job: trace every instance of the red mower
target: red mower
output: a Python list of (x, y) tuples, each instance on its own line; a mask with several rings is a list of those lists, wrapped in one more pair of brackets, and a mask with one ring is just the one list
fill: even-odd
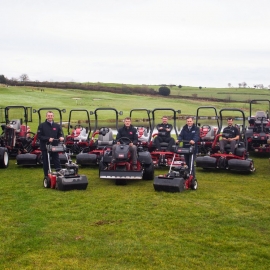
[(172, 160), (168, 174), (156, 176), (153, 184), (155, 191), (178, 192), (181, 192), (188, 189), (197, 190), (198, 186), (197, 180), (194, 176), (194, 146), (190, 146), (190, 148), (183, 148), (178, 146), (174, 146), (174, 154), (173, 159), (178, 155), (186, 154), (191, 156), (189, 166), (182, 162), (181, 162), (175, 166)]
[[(251, 100), (250, 103), (250, 117), (248, 118), (249, 124), (249, 125), (246, 131), (246, 135), (248, 144), (248, 147), (249, 151), (250, 151), (262, 154), (263, 153), (270, 153), (270, 121), (269, 117), (270, 105), (270, 100), (265, 100), (261, 99), (263, 100)], [(260, 110), (255, 112), (255, 115), (252, 115), (252, 104), (254, 106), (253, 107), (258, 106), (262, 107), (262, 103), (261, 105), (260, 102), (265, 103), (263, 104), (267, 103), (267, 110), (265, 111)]]
[[(88, 181), (86, 176), (78, 174), (78, 165), (72, 162), (71, 158), (69, 157), (71, 156), (66, 153), (66, 148), (65, 144), (59, 143), (58, 146), (54, 146), (50, 144), (47, 145), (49, 172), (48, 177), (45, 177), (43, 181), (43, 185), (46, 189), (47, 188), (55, 189), (63, 191), (78, 189), (76, 190), (84, 190), (86, 189), (88, 185)], [(50, 153), (53, 153), (51, 152), (64, 153), (65, 153), (67, 161), (65, 164), (65, 168), (60, 170), (56, 172), (52, 172), (51, 168), (50, 157)]]
[[(222, 169), (235, 171), (246, 172), (254, 172), (255, 170), (254, 164), (253, 160), (249, 158), (249, 154), (247, 151), (247, 144), (245, 134), (245, 116), (243, 111), (239, 109), (230, 109), (220, 109), (220, 127), (216, 136), (212, 144), (211, 151), (210, 155), (200, 156), (196, 157), (196, 167), (198, 168), (200, 167), (204, 169)], [(237, 126), (240, 132), (240, 140), (237, 142), (235, 150), (231, 153), (229, 152), (231, 151), (229, 145), (225, 146), (225, 153), (220, 153), (219, 140), (223, 137), (227, 139), (233, 136), (230, 132), (223, 132), (222, 123), (224, 119), (224, 112), (230, 112), (232, 115), (236, 112), (240, 112), (240, 117), (234, 118), (243, 122)]]

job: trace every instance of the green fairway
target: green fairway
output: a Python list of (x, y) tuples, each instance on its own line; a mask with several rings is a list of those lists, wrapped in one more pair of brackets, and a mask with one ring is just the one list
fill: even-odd
[[(155, 192), (153, 186), (153, 181), (132, 180), (125, 186), (116, 186), (113, 180), (99, 179), (97, 167), (81, 167), (79, 173), (87, 176), (89, 182), (87, 190), (66, 192), (42, 188), (43, 172), (42, 167), (19, 167), (12, 158), (8, 168), (0, 170), (1, 179), (0, 192), (0, 269), (7, 269), (135, 269), (242, 269), (269, 269), (270, 265), (269, 243), (270, 239), (270, 186), (269, 175), (270, 169), (269, 156), (250, 156), (254, 161), (256, 171), (251, 174), (238, 173), (229, 171), (197, 169), (198, 191), (187, 190), (181, 193)], [(100, 107), (112, 107), (124, 112), (120, 120), (129, 115), (130, 110), (136, 108), (171, 108), (182, 111), (180, 115), (195, 115), (198, 106), (214, 106), (218, 109), (226, 107), (243, 109), (249, 115), (249, 104), (240, 100), (236, 103), (198, 101), (189, 99), (142, 96), (55, 89), (47, 89), (43, 92), (22, 87), (0, 87), (0, 108), (15, 104), (34, 108), (49, 107), (65, 108), (64, 121), (68, 121), (68, 112), (73, 109), (83, 108), (92, 111)], [(29, 124), (34, 132), (38, 126), (38, 115), (33, 113), (33, 121)], [(165, 174), (169, 168), (155, 169), (155, 175)], [(105, 112), (100, 115), (104, 122), (113, 117)], [(134, 121), (144, 117), (143, 113), (135, 117)], [(179, 127), (186, 122), (181, 119)], [(94, 119), (91, 115), (91, 123), (94, 124)]]

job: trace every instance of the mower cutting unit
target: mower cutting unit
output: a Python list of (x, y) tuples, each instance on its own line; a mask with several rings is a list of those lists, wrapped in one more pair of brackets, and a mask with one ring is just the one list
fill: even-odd
[(129, 151), (129, 144), (131, 141), (127, 138), (123, 137), (118, 140), (121, 144), (116, 146), (115, 155), (115, 160), (113, 163), (112, 160), (111, 151), (105, 151), (102, 156), (99, 165), (99, 177), (102, 179), (114, 179), (117, 186), (118, 185), (123, 185), (127, 184), (127, 180), (135, 179), (136, 180), (142, 179), (147, 180), (153, 180), (154, 176), (154, 168), (151, 156), (149, 152), (147, 151), (138, 152), (138, 158), (136, 168), (134, 168)]
[(114, 142), (113, 133), (113, 129), (108, 127), (102, 127), (98, 128), (98, 112), (103, 111), (108, 111), (113, 112), (115, 124), (114, 129), (118, 131), (118, 115), (122, 115), (122, 111), (118, 111), (113, 108), (97, 108), (94, 112), (90, 112), (91, 116), (93, 113), (95, 116), (95, 125), (93, 133), (91, 139), (89, 143), (89, 147), (84, 148), (76, 157), (76, 163), (82, 166), (95, 166), (99, 164), (102, 156), (107, 151), (111, 151), (112, 146)]
[[(220, 112), (220, 128), (213, 142), (210, 155), (202, 156), (197, 156), (196, 161), (196, 168), (200, 167), (204, 169), (224, 169), (236, 171), (247, 172), (255, 172), (254, 164), (253, 160), (249, 158), (249, 154), (247, 151), (247, 144), (245, 136), (245, 116), (243, 111), (239, 109), (221, 109)], [(242, 125), (238, 125), (240, 133), (240, 139), (236, 146), (234, 153), (230, 153), (230, 149), (229, 145), (225, 146), (225, 152), (223, 153), (220, 152), (219, 144), (219, 140), (223, 137), (227, 138), (227, 139), (232, 137), (232, 134), (228, 133), (222, 133), (222, 121), (224, 118), (223, 113), (226, 111), (237, 112), (241, 112), (241, 117), (238, 118), (243, 120)]]
[(171, 166), (176, 166), (180, 164), (184, 159), (182, 155), (177, 153), (176, 154), (171, 151), (167, 151), (168, 145), (168, 143), (164, 142), (161, 143), (161, 148), (157, 150), (155, 144), (154, 140), (157, 135), (163, 132), (159, 132), (155, 129), (156, 123), (156, 114), (160, 111), (164, 111), (164, 115), (166, 113), (170, 120), (170, 116), (168, 114), (172, 113), (173, 127), (172, 133), (175, 133), (175, 136), (178, 137), (178, 133), (176, 125), (176, 118), (177, 118), (176, 114), (182, 112), (179, 110), (177, 111), (171, 108), (155, 108), (152, 112), (152, 117), (153, 121), (152, 125), (152, 129), (150, 133), (151, 137), (151, 139), (149, 143), (149, 151), (150, 151), (154, 166), (156, 167)]
[[(269, 116), (270, 104), (270, 100), (265, 100), (261, 99), (263, 100), (251, 100), (250, 103), (250, 117), (248, 118), (249, 124), (248, 129), (247, 127), (246, 135), (248, 143), (248, 149), (255, 152), (262, 153), (270, 153), (270, 121)], [(266, 102), (268, 106), (268, 110), (264, 111), (256, 111), (255, 115), (256, 116), (252, 115), (252, 104), (258, 104), (258, 102)]]
[(194, 146), (190, 146), (190, 148), (183, 148), (175, 145), (174, 150), (174, 159), (178, 155), (186, 154), (191, 156), (190, 160), (190, 164), (189, 166), (182, 162), (177, 165), (178, 166), (173, 166), (174, 162), (172, 160), (170, 167), (169, 172), (164, 175), (155, 176), (153, 186), (156, 191), (177, 192), (181, 192), (188, 189), (197, 190), (198, 184), (193, 172), (194, 164)]
[[(52, 146), (51, 144), (47, 145), (48, 156), (49, 172), (48, 177), (45, 177), (43, 181), (43, 186), (46, 188), (50, 188), (59, 190), (64, 191), (77, 189), (78, 190), (84, 190), (86, 189), (88, 185), (88, 181), (86, 176), (84, 175), (79, 175), (78, 172), (78, 165), (72, 162), (72, 161), (69, 154), (68, 156), (66, 152), (66, 148), (65, 144), (60, 144), (57, 145), (59, 146)], [(67, 162), (65, 164), (65, 168), (60, 170), (56, 172), (52, 172), (51, 168), (50, 157), (50, 153), (53, 153), (51, 152), (65, 153), (66, 155)]]
[[(202, 106), (197, 109), (196, 117), (196, 121), (195, 125), (199, 127), (200, 129), (200, 139), (197, 144), (198, 144), (198, 155), (209, 155), (211, 151), (212, 145), (217, 134), (217, 132), (219, 128), (219, 119), (217, 111), (215, 107), (209, 106)], [(213, 110), (214, 112), (213, 116), (202, 116), (200, 115), (201, 111), (210, 111)], [(197, 121), (202, 120), (205, 124), (200, 123)], [(209, 122), (214, 122), (214, 125), (209, 124)]]

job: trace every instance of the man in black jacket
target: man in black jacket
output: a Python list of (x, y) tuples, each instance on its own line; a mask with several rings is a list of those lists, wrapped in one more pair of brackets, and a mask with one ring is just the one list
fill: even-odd
[[(40, 141), (40, 148), (42, 152), (42, 156), (44, 175), (45, 177), (48, 176), (49, 165), (48, 164), (48, 155), (46, 146), (49, 142), (53, 145), (57, 145), (59, 143), (54, 139), (59, 139), (59, 141), (64, 141), (62, 130), (59, 124), (55, 123), (54, 124), (53, 118), (54, 120), (54, 115), (52, 111), (48, 111), (46, 114), (46, 121), (40, 124), (38, 128), (38, 138)], [(57, 171), (61, 169), (61, 164), (59, 158), (59, 156), (57, 152), (50, 153), (53, 163), (56, 170)]]
[[(137, 144), (138, 140), (138, 138), (137, 129), (132, 126), (131, 123), (131, 119), (130, 117), (126, 117), (124, 120), (124, 126), (118, 130), (118, 133), (116, 137), (116, 140), (120, 140), (119, 139), (124, 137), (129, 138), (131, 142), (129, 144), (129, 150), (131, 154), (133, 166), (133, 169), (136, 170), (137, 168), (137, 147), (133, 144)], [(112, 162), (116, 161), (115, 160), (115, 150), (117, 146), (118, 145), (113, 145), (112, 150)], [(117, 144), (120, 144), (120, 142), (117, 142)]]
[(168, 151), (172, 151), (172, 145), (176, 143), (175, 142), (174, 138), (171, 137), (172, 125), (168, 123), (168, 118), (167, 116), (163, 116), (162, 119), (162, 123), (157, 125), (158, 134), (154, 140), (154, 143), (156, 147), (156, 150), (160, 150), (161, 143), (164, 142), (168, 143), (167, 150)]

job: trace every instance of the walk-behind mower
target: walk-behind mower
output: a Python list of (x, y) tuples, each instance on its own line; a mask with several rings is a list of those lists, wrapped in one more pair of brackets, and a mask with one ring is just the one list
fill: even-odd
[[(206, 155), (210, 153), (215, 137), (219, 128), (219, 119), (217, 111), (215, 107), (209, 106), (200, 106), (202, 107), (198, 107), (196, 115), (196, 121), (195, 125), (199, 127), (200, 129), (200, 139), (197, 144), (198, 144), (198, 155)], [(203, 113), (204, 111), (204, 115), (200, 115)]]
[[(249, 125), (246, 131), (246, 135), (248, 143), (248, 147), (249, 151), (260, 153), (270, 153), (270, 121), (269, 117), (270, 105), (270, 100), (266, 100), (262, 99), (263, 100), (251, 100), (250, 103), (250, 115), (248, 119), (249, 121)], [(252, 104), (254, 108), (256, 106), (261, 109), (262, 105), (261, 103), (267, 103), (267, 110), (265, 111), (261, 110), (255, 112), (255, 115), (252, 115)]]
[(65, 143), (68, 150), (71, 155), (75, 155), (79, 154), (82, 150), (88, 147), (89, 147), (90, 141), (89, 137), (91, 133), (91, 129), (89, 112), (85, 109), (72, 109), (74, 110), (70, 110), (67, 130), (68, 134), (65, 139)]
[[(22, 152), (16, 156), (17, 164), (18, 165), (25, 166), (29, 166), (42, 165), (42, 152), (39, 147), (39, 141), (37, 137), (37, 134), (30, 132), (28, 137), (26, 141), (28, 142), (27, 147), (25, 152)], [(39, 119), (39, 124), (46, 120), (41, 120), (45, 117), (42, 118), (41, 113), (45, 115), (47, 111), (53, 111), (55, 116), (55, 121), (59, 121), (60, 126), (62, 127), (62, 113), (64, 113), (65, 109), (61, 110), (57, 108), (49, 107), (47, 108), (41, 108), (37, 110), (33, 109), (33, 113), (38, 113)], [(66, 155), (64, 153), (60, 153), (59, 155), (61, 164), (64, 165), (67, 161)]]
[(137, 167), (135, 170), (133, 167), (132, 162), (129, 150), (129, 143), (131, 142), (129, 138), (123, 137), (116, 141), (121, 143), (117, 144), (115, 152), (115, 160), (116, 161), (112, 162), (112, 151), (105, 151), (102, 156), (99, 165), (99, 177), (102, 179), (114, 179), (116, 185), (126, 185), (128, 180), (136, 179), (153, 180), (154, 176), (154, 168), (152, 159), (150, 153), (147, 151), (138, 152)]
[[(50, 144), (47, 145), (49, 172), (48, 176), (44, 178), (43, 183), (44, 188), (50, 188), (59, 190), (64, 191), (77, 189), (78, 190), (85, 190), (88, 185), (88, 181), (86, 176), (78, 174), (78, 165), (72, 162), (70, 155), (67, 154), (65, 144), (59, 142), (58, 146), (54, 146)], [(50, 155), (51, 152), (65, 153), (67, 160), (65, 164), (65, 168), (61, 169), (61, 170), (56, 172), (52, 172), (51, 168)]]
[(178, 137), (178, 131), (176, 125), (176, 120), (177, 116), (176, 114), (182, 112), (179, 110), (177, 111), (171, 108), (155, 108), (152, 112), (152, 129), (150, 135), (151, 133), (151, 140), (149, 143), (149, 151), (150, 151), (154, 166), (157, 167), (170, 166), (173, 160), (173, 166), (176, 165), (180, 164), (184, 160), (183, 156), (182, 156), (178, 154), (174, 155), (175, 154), (171, 151), (167, 151), (168, 145), (169, 144), (165, 142), (161, 142), (161, 148), (157, 150), (156, 148), (155, 141), (155, 137), (159, 135), (160, 132), (156, 129), (156, 123), (157, 113), (160, 112), (165, 115), (169, 118), (169, 120), (173, 119), (173, 129), (170, 134), (175, 134), (176, 138)]
[[(97, 108), (93, 113), (91, 110), (90, 115), (95, 115), (95, 125), (92, 136), (89, 143), (89, 146), (83, 149), (76, 157), (76, 163), (82, 166), (95, 166), (99, 164), (102, 157), (105, 151), (110, 151), (114, 142), (113, 133), (113, 128), (116, 132), (118, 129), (118, 115), (122, 115), (122, 111), (118, 111), (114, 108)], [(113, 124), (111, 124), (112, 128), (107, 126), (99, 127), (99, 112), (106, 112), (106, 116), (108, 121), (112, 121)], [(114, 120), (109, 120), (109, 113), (112, 113), (112, 119)]]
[[(245, 116), (243, 111), (239, 109), (227, 108), (229, 109), (220, 109), (220, 127), (213, 143), (212, 142), (212, 146), (210, 155), (202, 156), (197, 156), (196, 161), (196, 168), (200, 167), (204, 169), (223, 169), (244, 172), (255, 172), (254, 164), (253, 160), (249, 158), (249, 154), (247, 151), (247, 144), (245, 136)], [(219, 144), (219, 140), (223, 137), (227, 139), (232, 137), (232, 134), (228, 132), (222, 134), (222, 122), (224, 119), (224, 112), (231, 112), (231, 117), (234, 112), (241, 112), (241, 117), (234, 118), (236, 119), (242, 120), (242, 124), (236, 125), (239, 129), (240, 134), (240, 138), (239, 142), (237, 142), (235, 150), (233, 153), (230, 153), (230, 145), (225, 146), (225, 152), (223, 153), (220, 152)]]
[[(156, 191), (177, 192), (181, 192), (188, 189), (196, 190), (198, 186), (197, 180), (194, 176), (194, 146), (190, 146), (189, 148), (185, 148), (177, 146), (174, 146), (174, 153), (173, 160), (171, 163), (170, 168), (168, 173), (164, 175), (155, 176), (153, 186)], [(173, 165), (174, 163), (174, 158), (178, 155), (184, 155), (190, 155), (190, 162), (189, 166), (183, 162), (180, 162), (177, 166)]]

